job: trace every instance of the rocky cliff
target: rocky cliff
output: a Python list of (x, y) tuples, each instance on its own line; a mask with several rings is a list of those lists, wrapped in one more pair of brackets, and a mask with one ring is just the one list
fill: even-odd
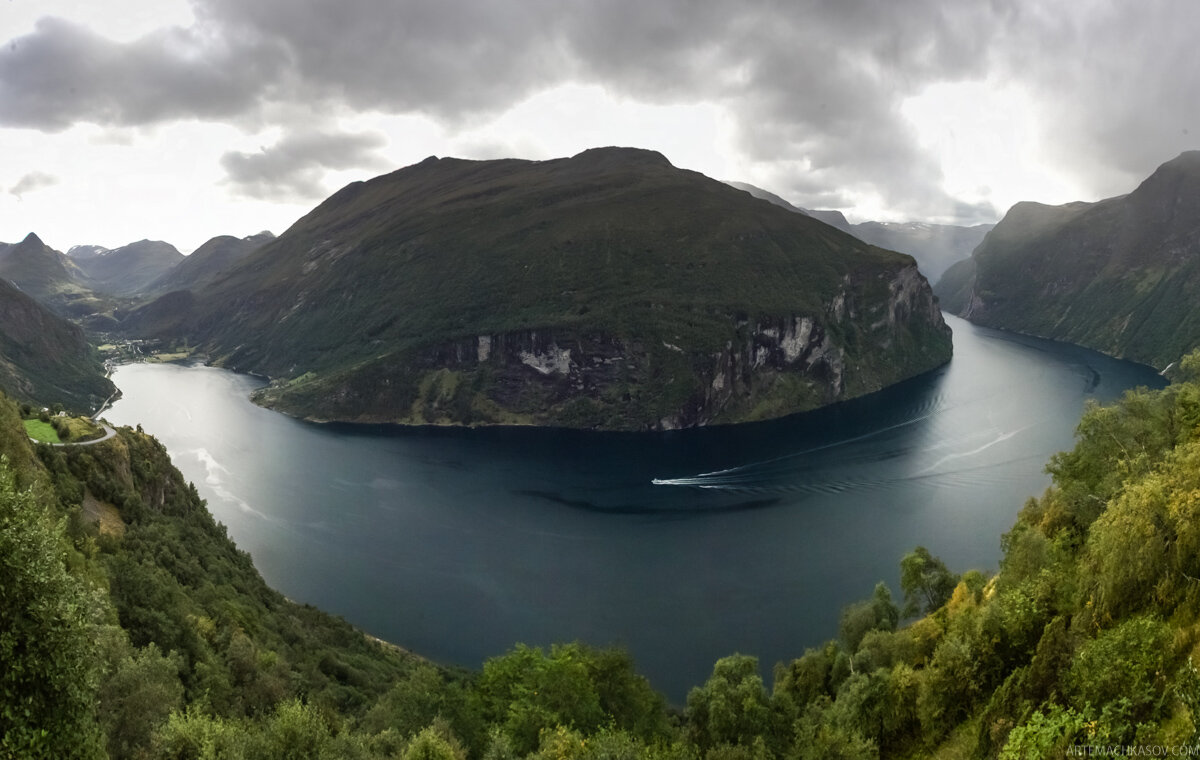
[(193, 297), (170, 296), (188, 312), (149, 307), (128, 322), (143, 336), (184, 337), (230, 367), (268, 374), (275, 381), (257, 397), (261, 403), (310, 419), (427, 424), (532, 424), (613, 429), (661, 429), (775, 417), (854, 397), (935, 367), (949, 359), (951, 339), (927, 284), (910, 257), (872, 247), (807, 217), (785, 211), (694, 172), (680, 171), (655, 152), (604, 148), (553, 162), (432, 160), (346, 188)]

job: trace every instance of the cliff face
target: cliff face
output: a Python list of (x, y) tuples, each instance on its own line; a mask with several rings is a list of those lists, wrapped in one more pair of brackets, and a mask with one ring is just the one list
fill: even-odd
[(608, 429), (671, 429), (766, 419), (810, 409), (869, 393), (937, 366), (950, 357), (950, 336), (928, 286), (913, 264), (886, 280), (887, 299), (875, 302), (864, 286), (849, 279), (818, 313), (751, 319), (729, 314), (725, 345), (712, 352), (690, 351), (666, 340), (649, 341), (605, 332), (555, 328), (481, 334), (426, 347), (397, 361), (389, 358), (330, 380), (315, 375), (273, 385), (257, 393), (256, 401), (286, 412), (315, 419), (412, 424), (525, 424)]
[(977, 323), (1072, 342), (1163, 368), (1200, 344), (1200, 313), (1194, 294), (1200, 290), (1200, 152), (1192, 151), (1163, 165), (1131, 194), (1093, 203), (1074, 203), (1056, 207), (1030, 203), (1017, 204), (976, 249), (972, 259), (949, 269), (935, 291), (947, 309)]
[(912, 258), (870, 246), (815, 220), (784, 210), (698, 174), (677, 169), (656, 152), (599, 148), (568, 159), (538, 162), (435, 159), (341, 190), (273, 242), (250, 255), (189, 300), (173, 293), (175, 308), (149, 306), (127, 321), (142, 336), (184, 337), (226, 366), (268, 375), (276, 381), (256, 397), (263, 403), (298, 416), (325, 420), (454, 424), (533, 424), (616, 429), (657, 429), (781, 416), (864, 393), (940, 365), (950, 356), (950, 335)]

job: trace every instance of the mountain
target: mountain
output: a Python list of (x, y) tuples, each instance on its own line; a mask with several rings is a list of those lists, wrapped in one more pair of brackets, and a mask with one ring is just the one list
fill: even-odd
[(530, 424), (617, 429), (658, 429), (775, 417), (860, 395), (938, 366), (950, 358), (950, 336), (927, 284), (910, 257), (872, 247), (815, 220), (777, 208), (697, 173), (677, 169), (657, 152), (606, 147), (551, 161), (429, 159), (396, 172), (344, 188), (209, 287), (169, 308), (152, 304), (125, 321), (133, 334), (187, 339), (227, 366), (276, 378), (258, 401), (301, 417), (352, 421), (455, 424)]
[(995, 225), (978, 225), (970, 227), (913, 222), (904, 223), (876, 222), (872, 221), (851, 225), (841, 212), (800, 208), (770, 192), (750, 184), (741, 182), (727, 182), (732, 186), (792, 211), (808, 215), (849, 233), (870, 244), (908, 254), (916, 259), (922, 273), (932, 282), (936, 282), (951, 265), (968, 257), (985, 235)]
[(72, 259), (90, 280), (92, 289), (115, 296), (132, 296), (144, 291), (150, 284), (167, 273), (186, 258), (173, 246), (161, 241), (141, 240), (112, 250), (104, 250), (94, 246), (78, 246), (72, 249), (81, 253)]
[(101, 308), (97, 297), (86, 285), (87, 277), (74, 261), (63, 254), (50, 248), (34, 233), (30, 233), (22, 242), (0, 248), (0, 277), (9, 281), (23, 291), (62, 316), (78, 317), (93, 313)]
[(1027, 202), (1016, 204), (975, 250), (971, 259), (948, 270), (937, 290), (945, 307), (980, 324), (1072, 342), (1162, 368), (1174, 362), (1200, 342), (1200, 311), (1194, 294), (1200, 291), (1200, 151), (1191, 151), (1164, 164), (1130, 194), (1091, 203), (1078, 202), (1056, 207)]
[(748, 183), (736, 181), (725, 181), (728, 185), (744, 191), (759, 199), (765, 200), (793, 212), (803, 214), (819, 220), (844, 232), (853, 233), (853, 227), (840, 211), (830, 210), (812, 210), (799, 207), (792, 204), (776, 194), (754, 185)]
[(210, 239), (146, 287), (148, 293), (159, 294), (180, 290), (195, 290), (211, 284), (217, 277), (258, 248), (273, 240), (275, 235), (265, 231), (248, 237), (219, 236)]
[(93, 245), (76, 245), (67, 250), (66, 255), (70, 258), (76, 261), (91, 259), (107, 253), (112, 250), (103, 246)]
[(0, 388), (18, 400), (46, 405), (61, 403), (68, 408), (91, 412), (116, 390), (106, 376), (104, 368), (95, 351), (86, 341), (80, 328), (59, 317), (7, 281), (0, 278)]

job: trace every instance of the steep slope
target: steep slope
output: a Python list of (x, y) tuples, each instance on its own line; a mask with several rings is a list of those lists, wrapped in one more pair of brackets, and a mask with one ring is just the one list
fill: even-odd
[(1054, 207), (1033, 203), (1017, 203), (976, 249), (972, 262), (949, 272), (937, 292), (956, 312), (976, 323), (1060, 339), (1163, 368), (1200, 343), (1200, 309), (1193, 294), (1200, 292), (1200, 150), (1183, 154), (1160, 167), (1131, 194), (1092, 203), (1075, 203)]
[(197, 290), (209, 285), (223, 273), (255, 250), (273, 240), (274, 236), (268, 231), (243, 238), (220, 236), (210, 239), (147, 286), (144, 291), (153, 294), (161, 294), (181, 290)]
[(103, 365), (79, 328), (56, 315), (5, 280), (0, 280), (0, 388), (18, 400), (46, 405), (60, 403), (71, 409), (91, 412), (116, 389), (106, 377)]
[[(89, 279), (94, 290), (117, 296), (131, 296), (146, 290), (147, 286), (184, 261), (185, 257), (173, 246), (161, 241), (142, 240), (114, 249), (72, 258)], [(93, 253), (94, 247), (77, 247), (71, 250), (83, 253)]]
[(897, 223), (863, 222), (852, 226), (851, 233), (868, 243), (914, 256), (923, 274), (932, 282), (939, 280), (950, 266), (969, 257), (986, 235), (995, 225), (987, 224), (968, 227), (913, 222)]
[(98, 310), (99, 301), (86, 284), (87, 277), (68, 257), (50, 248), (35, 233), (30, 233), (23, 241), (0, 251), (0, 277), (11, 282), (23, 291), (62, 316), (82, 316)]
[(916, 222), (896, 223), (866, 222), (851, 225), (840, 212), (804, 209), (789, 203), (777, 195), (748, 183), (728, 182), (732, 186), (792, 211), (805, 214), (851, 234), (869, 244), (911, 255), (915, 258), (922, 273), (932, 282), (936, 282), (951, 265), (968, 257), (994, 225), (979, 225), (967, 227)]
[(316, 419), (466, 424), (535, 424), (622, 429), (666, 428), (774, 417), (863, 394), (940, 365), (950, 357), (949, 333), (912, 258), (870, 247), (817, 221), (784, 211), (696, 173), (678, 170), (656, 152), (612, 148), (551, 161), (431, 159), (340, 191), (195, 298), (187, 315), (150, 305), (127, 322), (138, 333), (198, 341), (227, 366), (268, 374), (278, 380), (259, 400), (290, 413)]

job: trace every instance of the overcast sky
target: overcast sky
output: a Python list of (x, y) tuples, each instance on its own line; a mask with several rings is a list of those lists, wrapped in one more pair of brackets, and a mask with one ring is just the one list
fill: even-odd
[(918, 220), (965, 224), (995, 221), (1019, 199), (1053, 203), (1097, 199), (1129, 191), (1164, 161), (1200, 145), (1199, 3), (1192, 0), (825, 0), (103, 0), (0, 0), (0, 241), (15, 242), (32, 230), (60, 251), (77, 244), (120, 245), (143, 238), (168, 240), (187, 252), (214, 235), (280, 231), (337, 188), (435, 155), (474, 158), (566, 156), (597, 145), (629, 145), (658, 149), (677, 166), (762, 186), (805, 208), (839, 208), (854, 220)]

